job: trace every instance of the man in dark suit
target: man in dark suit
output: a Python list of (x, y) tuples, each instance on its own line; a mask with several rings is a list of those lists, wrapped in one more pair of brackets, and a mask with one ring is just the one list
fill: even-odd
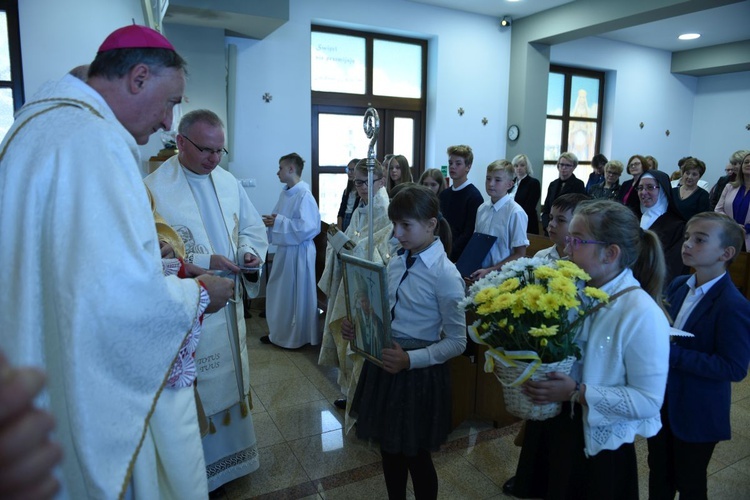
[(731, 439), (730, 418), (731, 382), (740, 381), (746, 376), (750, 359), (750, 302), (738, 292), (726, 270), (743, 244), (744, 232), (730, 217), (714, 212), (703, 212), (692, 217), (686, 227), (682, 252), (684, 264), (696, 270), (695, 274), (677, 277), (667, 289), (670, 316), (675, 318), (673, 327), (693, 335), (689, 337), (676, 336), (671, 344), (669, 373), (664, 404), (662, 408), (662, 428), (656, 436), (648, 439), (649, 459), (649, 499), (673, 499), (679, 490), (680, 498), (707, 499), (707, 483), (706, 470), (717, 442)]
[(549, 222), (551, 206), (556, 198), (564, 194), (575, 193), (586, 194), (586, 190), (583, 181), (575, 177), (573, 173), (578, 164), (578, 159), (575, 154), (569, 152), (565, 152), (560, 155), (557, 163), (557, 167), (559, 174), (559, 178), (553, 181), (549, 186), (542, 211), (542, 226), (546, 235), (548, 234), (546, 229)]

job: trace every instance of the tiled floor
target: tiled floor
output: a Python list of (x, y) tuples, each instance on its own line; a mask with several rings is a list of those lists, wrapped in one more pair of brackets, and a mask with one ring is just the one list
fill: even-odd
[[(294, 352), (259, 343), (259, 337), (268, 333), (265, 321), (253, 310), (253, 318), (248, 320), (248, 342), (254, 407), (252, 411), (260, 450), (260, 469), (227, 485), (214, 497), (230, 499), (271, 498), (347, 499), (356, 498), (387, 498), (377, 447), (371, 446), (343, 432), (343, 413), (332, 404), (339, 396), (335, 369), (317, 365), (318, 349), (308, 346)], [(495, 430), (489, 422), (468, 421), (455, 430), (441, 452), (433, 455), (439, 478), (439, 498), (452, 499), (508, 498), (500, 491), (504, 481), (514, 474), (519, 450), (513, 443), (518, 424)], [(750, 498), (750, 379), (733, 387), (732, 412), (733, 440), (718, 444), (709, 468), (709, 498), (713, 500)], [(636, 443), (640, 470), (641, 498), (647, 498), (646, 441), (641, 439)]]

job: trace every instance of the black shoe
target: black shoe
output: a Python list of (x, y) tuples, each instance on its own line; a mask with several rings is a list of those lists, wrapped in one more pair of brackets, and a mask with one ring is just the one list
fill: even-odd
[(209, 493), (209, 499), (213, 500), (214, 499), (222, 499), (226, 498), (226, 492), (225, 487), (221, 486), (216, 489), (210, 492)]
[(265, 335), (260, 338), (260, 341), (261, 343), (270, 345), (273, 344), (271, 340), (270, 339), (269, 335)]
[(507, 495), (514, 496), (513, 489), (514, 491), (515, 480), (515, 476), (514, 476), (510, 478), (503, 484), (502, 489), (503, 493)]
[(346, 409), (347, 400), (345, 398), (342, 398), (335, 400), (333, 404), (338, 408), (344, 410)]
[(264, 310), (260, 312), (259, 315), (260, 318), (266, 318), (266, 311)]

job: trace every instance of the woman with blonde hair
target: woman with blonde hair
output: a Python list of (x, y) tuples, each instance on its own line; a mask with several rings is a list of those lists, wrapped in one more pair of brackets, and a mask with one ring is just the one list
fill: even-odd
[(619, 179), (624, 169), (622, 162), (615, 160), (611, 160), (606, 163), (603, 170), (604, 172), (604, 181), (591, 187), (590, 194), (594, 199), (603, 199), (616, 200), (620, 187)]
[(750, 152), (744, 156), (735, 180), (726, 185), (715, 208), (716, 212), (723, 213), (731, 217), (742, 227), (745, 234), (745, 244), (742, 250), (745, 251), (750, 247), (750, 210), (747, 209), (750, 205)]
[(513, 158), (511, 162), (514, 168), (516, 176), (514, 182), (515, 186), (512, 192), (515, 201), (522, 207), (528, 218), (527, 233), (539, 234), (539, 216), (537, 209), (541, 196), (541, 186), (539, 180), (533, 177), (533, 168), (531, 163), (526, 154), (519, 154)]

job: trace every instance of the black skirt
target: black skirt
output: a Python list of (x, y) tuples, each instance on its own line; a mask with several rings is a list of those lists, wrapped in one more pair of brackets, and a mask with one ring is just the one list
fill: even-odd
[(393, 454), (401, 453), (408, 456), (415, 456), (420, 450), (437, 451), (445, 441), (451, 429), (451, 391), (449, 366), (441, 364), (419, 369), (403, 370), (396, 374), (390, 374), (367, 360), (363, 367), (352, 403), (350, 414), (357, 418), (356, 432), (357, 437), (378, 442), (383, 451)]
[(549, 500), (597, 500), (603, 498), (618, 500), (638, 500), (638, 475), (634, 443), (624, 443), (616, 450), (603, 450), (593, 456), (587, 458), (584, 452), (585, 443), (583, 434), (582, 407), (576, 403), (574, 417), (570, 417), (570, 402), (565, 402), (559, 415), (550, 419), (541, 421), (527, 421), (523, 444), (514, 482), (513, 495), (519, 498), (543, 498)]

